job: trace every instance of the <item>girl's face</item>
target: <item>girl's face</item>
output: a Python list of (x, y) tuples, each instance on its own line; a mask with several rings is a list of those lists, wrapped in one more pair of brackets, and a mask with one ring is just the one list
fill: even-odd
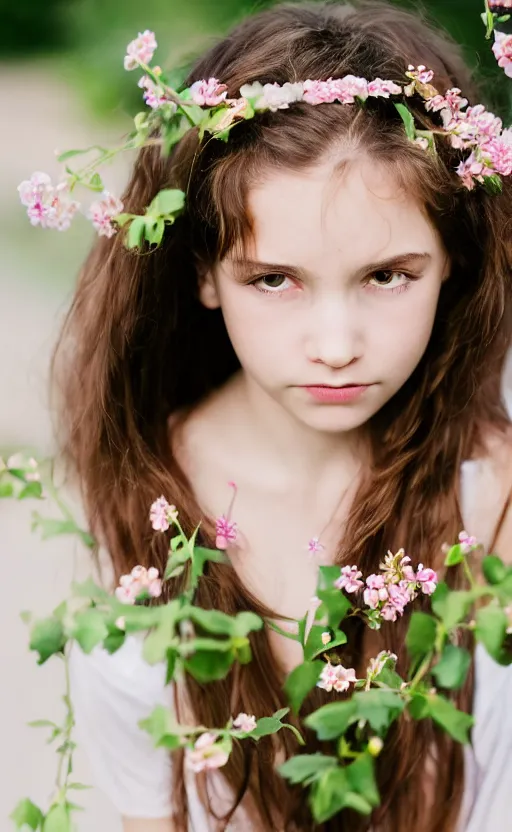
[(333, 178), (332, 167), (324, 163), (305, 173), (274, 172), (249, 194), (249, 207), (254, 220), (254, 240), (244, 262), (236, 262), (231, 253), (207, 276), (201, 288), (201, 300), (207, 307), (222, 309), (227, 331), (253, 395), (273, 400), (302, 423), (320, 431), (335, 432), (353, 430), (363, 425), (398, 391), (419, 363), (430, 338), (443, 279), (448, 275), (449, 261), (437, 232), (414, 199), (398, 191), (391, 174), (369, 159), (348, 165), (341, 181)]

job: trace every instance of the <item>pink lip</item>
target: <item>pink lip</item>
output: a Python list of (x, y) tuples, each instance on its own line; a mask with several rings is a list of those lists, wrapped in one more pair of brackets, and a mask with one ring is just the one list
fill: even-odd
[(370, 385), (348, 385), (340, 387), (336, 387), (322, 385), (318, 386), (305, 386), (304, 389), (317, 401), (325, 403), (347, 403), (355, 400), (367, 390)]

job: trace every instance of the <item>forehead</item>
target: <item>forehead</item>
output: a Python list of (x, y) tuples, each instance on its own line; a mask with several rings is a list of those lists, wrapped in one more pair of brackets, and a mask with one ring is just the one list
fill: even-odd
[(355, 268), (362, 262), (377, 260), (384, 254), (407, 250), (434, 251), (441, 248), (439, 235), (417, 198), (398, 185), (398, 177), (393, 171), (371, 160), (363, 159), (345, 166), (341, 172), (334, 173), (332, 163), (323, 163), (305, 172), (269, 171), (264, 180), (248, 192), (248, 207), (253, 222), (254, 238), (247, 241), (246, 255), (257, 259), (293, 263), (314, 267), (321, 260), (342, 255), (344, 262)]

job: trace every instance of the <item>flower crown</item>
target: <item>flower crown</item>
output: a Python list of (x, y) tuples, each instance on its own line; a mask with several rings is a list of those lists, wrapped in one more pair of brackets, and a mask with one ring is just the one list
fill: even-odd
[[(379, 77), (371, 81), (350, 74), (341, 78), (277, 84), (254, 82), (241, 86), (238, 98), (227, 98), (227, 86), (213, 77), (197, 81), (179, 92), (169, 85), (161, 68), (149, 66), (157, 45), (154, 33), (147, 29), (128, 45), (123, 67), (129, 71), (141, 68), (144, 72), (138, 83), (149, 111), (139, 112), (134, 119), (134, 129), (121, 147), (111, 151), (98, 145), (82, 150), (70, 150), (58, 155), (57, 160), (65, 163), (65, 176), (55, 187), (47, 173), (37, 172), (18, 186), (18, 191), (32, 225), (63, 230), (68, 229), (81, 204), (71, 197), (75, 187), (81, 185), (94, 192), (102, 192), (101, 200), (93, 202), (87, 213), (99, 235), (111, 238), (124, 225), (127, 230), (125, 243), (128, 248), (140, 248), (145, 242), (159, 246), (167, 225), (172, 225), (185, 208), (185, 193), (178, 189), (165, 189), (159, 192), (142, 215), (124, 213), (122, 201), (107, 191), (97, 169), (119, 152), (157, 144), (165, 157), (190, 130), (196, 130), (200, 142), (208, 132), (214, 138), (227, 142), (231, 131), (238, 123), (251, 119), (259, 112), (283, 110), (298, 102), (313, 105), (336, 103), (363, 106), (369, 98), (401, 98), (393, 102), (404, 124), (406, 135), (412, 142), (428, 152), (436, 153), (435, 134), (447, 139), (454, 149), (470, 152), (457, 166), (456, 171), (464, 187), (471, 191), (478, 182), (490, 193), (498, 193), (502, 186), (501, 177), (512, 175), (512, 128), (503, 129), (502, 121), (482, 105), (469, 107), (459, 88), (453, 87), (442, 94), (431, 84), (435, 73), (423, 65), (409, 65), (405, 74), (407, 82), (402, 85)], [(427, 130), (418, 128), (406, 100), (415, 95), (421, 98), (427, 113), (438, 113), (443, 126)], [(501, 67), (512, 68), (512, 37), (495, 31), (496, 40), (493, 49)], [(67, 163), (70, 158), (95, 151), (97, 155), (80, 170), (72, 170)], [(491, 12), (486, 1), (486, 13), (482, 14), (489, 38), (496, 20), (504, 20)]]

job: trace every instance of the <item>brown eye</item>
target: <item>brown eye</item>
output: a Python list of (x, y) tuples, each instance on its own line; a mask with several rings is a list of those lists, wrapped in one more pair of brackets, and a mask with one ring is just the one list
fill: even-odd
[(271, 274), (263, 276), (258, 280), (266, 287), (270, 289), (276, 289), (281, 287), (285, 279), (286, 279), (284, 275), (276, 274)]
[(389, 285), (392, 281), (394, 276), (401, 273), (390, 271), (384, 271), (380, 270), (382, 271), (375, 272), (373, 276), (377, 281), (379, 285)]

